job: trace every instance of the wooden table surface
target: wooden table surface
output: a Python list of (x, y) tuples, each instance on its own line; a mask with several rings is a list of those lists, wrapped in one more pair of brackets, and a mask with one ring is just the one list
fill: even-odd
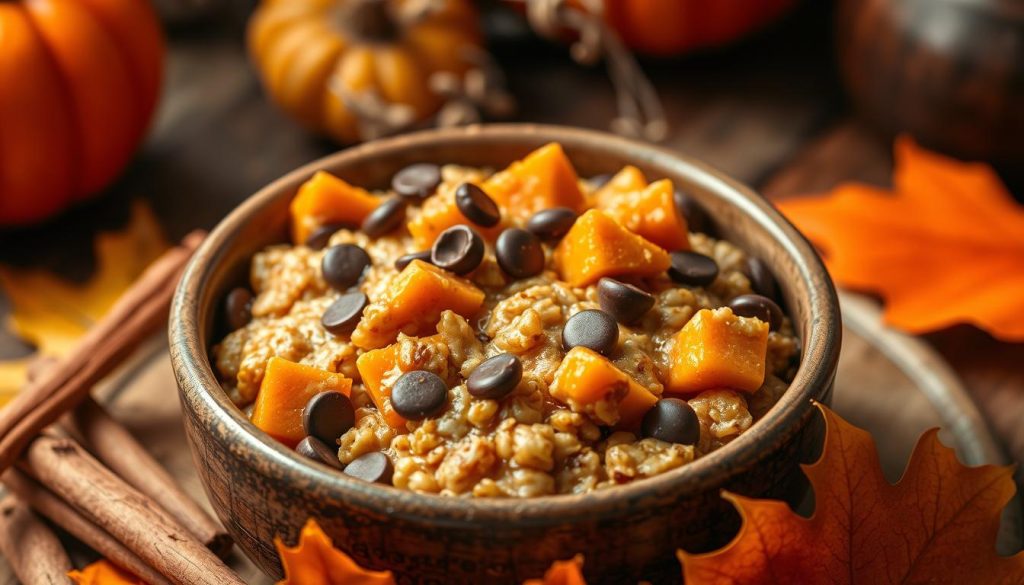
[[(151, 137), (128, 172), (105, 199), (74, 211), (43, 227), (0, 234), (0, 263), (45, 266), (71, 278), (85, 278), (92, 268), (91, 239), (97, 229), (112, 229), (125, 222), (130, 199), (147, 198), (173, 239), (196, 227), (212, 227), (221, 217), (258, 188), (287, 171), (335, 150), (336, 146), (307, 134), (278, 112), (264, 97), (244, 54), (244, 9), (214, 25), (171, 32), (165, 98)], [(888, 140), (873, 134), (851, 116), (834, 72), (829, 9), (818, 2), (804, 4), (797, 15), (775, 29), (736, 48), (677, 61), (644, 64), (663, 99), (672, 127), (666, 146), (704, 160), (759, 189), (771, 198), (821, 191), (848, 179), (886, 185), (891, 169)], [(575, 66), (561, 47), (534, 40), (514, 42), (502, 39), (492, 47), (521, 106), (517, 120), (605, 129), (614, 112), (613, 96), (602, 69)], [(1013, 460), (1024, 461), (1024, 353), (1024, 344), (1004, 345), (967, 326), (930, 335), (927, 339), (950, 362), (972, 392)], [(8, 334), (0, 334), (0, 357), (10, 357), (31, 351)]]

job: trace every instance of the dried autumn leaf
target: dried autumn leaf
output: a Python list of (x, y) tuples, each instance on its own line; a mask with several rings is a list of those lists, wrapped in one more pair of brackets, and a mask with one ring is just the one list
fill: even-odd
[(1024, 208), (1014, 201), (994, 171), (987, 165), (961, 162), (926, 151), (906, 137), (896, 140), (894, 184), (892, 191), (856, 184), (838, 186), (828, 196), (788, 199), (778, 206), (823, 251), (833, 279), (845, 287), (878, 293), (885, 301), (885, 317), (889, 324), (914, 333), (930, 332), (960, 323), (971, 323), (1006, 341), (1024, 341), (1024, 222)]
[(581, 573), (583, 562), (583, 556), (578, 554), (575, 558), (564, 561), (557, 561), (551, 566), (542, 579), (532, 579), (525, 581), (523, 585), (587, 585)]
[(295, 547), (289, 548), (278, 538), (275, 542), (285, 573), (285, 579), (278, 582), (278, 585), (395, 585), (391, 571), (372, 571), (364, 569), (346, 554), (334, 547), (330, 538), (326, 536), (316, 521), (311, 518), (302, 529), (299, 541)]
[(729, 493), (723, 495), (736, 506), (744, 522), (735, 540), (716, 552), (694, 555), (679, 551), (687, 585), (749, 585), (773, 583), (887, 584), (891, 583), (1024, 584), (1024, 553), (1000, 558), (994, 550), (1001, 512), (1015, 491), (1011, 468), (995, 466), (965, 467), (957, 461), (954, 451), (938, 443), (937, 430), (926, 431), (919, 441), (901, 480), (895, 486), (885, 481), (871, 435), (850, 424), (824, 406), (817, 405), (826, 420), (826, 442), (820, 460), (803, 468), (814, 489), (816, 509), (811, 519), (798, 516), (782, 501), (752, 499)]
[(80, 570), (75, 570), (68, 573), (69, 578), (78, 585), (147, 585), (144, 581), (104, 559), (93, 563)]
[[(169, 247), (161, 226), (149, 207), (142, 201), (133, 202), (131, 220), (122, 231), (98, 233), (94, 244), (97, 261), (95, 274), (85, 283), (75, 283), (64, 280), (47, 271), (38, 269), (16, 269), (0, 265), (0, 285), (10, 300), (13, 309), (8, 322), (9, 329), (36, 347), (39, 355), (58, 357), (65, 354), (74, 344), (113, 304), (153, 260)], [(18, 391), (24, 382), (29, 358), (0, 362), (0, 401)]]

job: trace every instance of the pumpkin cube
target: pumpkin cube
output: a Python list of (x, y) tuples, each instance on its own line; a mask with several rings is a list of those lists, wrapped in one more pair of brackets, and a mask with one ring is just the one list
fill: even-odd
[(592, 203), (600, 208), (610, 207), (612, 202), (620, 197), (645, 189), (648, 185), (646, 178), (639, 169), (631, 165), (626, 165), (607, 182), (593, 193)]
[(552, 397), (567, 405), (574, 411), (586, 413), (602, 423), (629, 429), (637, 426), (645, 414), (658, 400), (656, 396), (614, 365), (611, 361), (590, 349), (578, 346), (569, 351), (556, 371), (549, 390)]
[(408, 222), (408, 229), (418, 250), (429, 250), (437, 238), (443, 231), (453, 226), (461, 224), (469, 225), (487, 240), (493, 242), (505, 228), (504, 221), (490, 228), (485, 228), (475, 224), (466, 218), (455, 204), (454, 193), (446, 193), (431, 197), (422, 205), (421, 212), (414, 218)]
[(587, 286), (606, 276), (631, 276), (648, 277), (663, 273), (670, 267), (670, 259), (668, 253), (660, 247), (627, 229), (601, 210), (590, 210), (580, 217), (555, 249), (554, 261), (561, 278), (573, 286)]
[(684, 394), (719, 388), (726, 388), (738, 391), (754, 392), (759, 389), (765, 380), (767, 345), (769, 324), (757, 319), (737, 316), (727, 307), (716, 309), (705, 309), (698, 311), (675, 337), (669, 350), (670, 364), (666, 393)]
[(292, 229), (293, 242), (302, 245), (317, 227), (331, 223), (349, 223), (357, 226), (383, 201), (363, 189), (354, 186), (324, 171), (318, 171), (312, 178), (303, 183), (291, 203)]
[(450, 310), (464, 317), (471, 317), (481, 308), (485, 294), (470, 282), (431, 264), (415, 259), (403, 271), (393, 278), (381, 297), (366, 308), (360, 321), (351, 335), (352, 343), (361, 349), (375, 349), (394, 342), (400, 332), (410, 335), (421, 335), (434, 328), (444, 310)]
[[(417, 369), (418, 364), (403, 364), (399, 354), (401, 345), (397, 342), (386, 347), (367, 352), (359, 356), (356, 365), (368, 394), (387, 424), (398, 431), (405, 432), (407, 420), (393, 409), (390, 399), (392, 386), (399, 376), (408, 369)], [(442, 335), (438, 334), (429, 337), (419, 338), (419, 342), (427, 346), (446, 343)]]
[(586, 207), (586, 202), (580, 189), (576, 172), (559, 144), (551, 143), (538, 149), (489, 178), (481, 187), (513, 217), (523, 219), (540, 210), (556, 207), (567, 207), (580, 212)]
[(677, 211), (673, 196), (674, 190), (672, 183), (668, 179), (655, 182), (640, 190), (622, 191), (608, 195), (598, 201), (598, 208), (603, 210), (628, 229), (667, 250), (672, 251), (689, 249), (688, 228), (685, 218)]
[(334, 391), (351, 396), (352, 380), (342, 375), (306, 365), (300, 364), (275, 356), (269, 360), (255, 403), (251, 418), (253, 424), (280, 442), (294, 448), (305, 436), (302, 423), (302, 413), (309, 400), (319, 392)]

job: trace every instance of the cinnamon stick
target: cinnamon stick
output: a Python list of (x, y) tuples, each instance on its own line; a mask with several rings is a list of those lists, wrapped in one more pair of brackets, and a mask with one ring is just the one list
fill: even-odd
[(86, 396), (94, 384), (107, 375), (143, 341), (165, 323), (174, 289), (184, 266), (202, 238), (202, 233), (196, 232), (186, 237), (182, 244), (166, 252), (145, 271), (100, 321), (85, 334), (72, 352), (55, 367), (33, 382), (0, 411), (0, 471), (7, 469), (17, 460), (21, 452), (40, 431), (76, 405)]
[[(109, 560), (131, 572), (151, 585), (172, 585), (162, 575), (104, 530), (85, 518), (77, 511), (45, 487), (14, 467), (4, 472), (0, 478), (10, 491), (40, 514), (48, 518), (67, 532)], [(22, 580), (26, 583), (33, 582)]]
[(90, 396), (62, 419), (61, 425), (85, 447), (112, 471), (127, 483), (155, 501), (197, 539), (221, 557), (227, 554), (232, 544), (231, 538), (223, 528), (193, 500), (183, 492), (177, 483), (135, 438), (131, 433)]
[(240, 578), (209, 550), (158, 506), (154, 506), (148, 498), (115, 476), (73, 440), (43, 435), (34, 440), (25, 451), (22, 469), (76, 509), (86, 518), (121, 542), (128, 543), (137, 555), (173, 583), (184, 585), (244, 585)]
[(73, 568), (64, 549), (54, 533), (22, 502), (12, 496), (7, 496), (0, 504), (0, 550), (8, 561), (19, 581), (26, 584), (55, 585), (65, 585), (68, 581), (67, 573)]

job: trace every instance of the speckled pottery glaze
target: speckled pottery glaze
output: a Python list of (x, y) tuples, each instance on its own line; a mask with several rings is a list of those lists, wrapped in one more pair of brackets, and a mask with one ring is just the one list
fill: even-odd
[[(812, 246), (767, 202), (748, 188), (701, 163), (664, 149), (598, 132), (552, 126), (498, 125), (421, 132), (355, 146), (296, 170), (253, 195), (218, 225), (190, 262), (174, 299), (169, 330), (172, 360), (180, 391), (187, 436), (198, 472), (216, 512), (244, 552), (271, 576), (282, 575), (273, 537), (293, 543), (306, 519), (315, 517), (335, 543), (365, 567), (392, 569), (402, 584), (516, 583), (541, 575), (551, 562), (583, 553), (588, 583), (672, 582), (681, 580), (675, 549), (706, 550), (727, 540), (738, 525), (738, 515), (719, 497), (722, 489), (753, 496), (795, 500), (803, 489), (797, 465), (814, 457), (821, 431), (811, 400), (828, 402), (839, 355), (841, 328), (836, 291)], [(802, 344), (802, 362), (789, 390), (762, 420), (728, 445), (681, 468), (623, 486), (585, 494), (519, 499), (474, 499), (425, 495), (361, 482), (304, 459), (255, 428), (221, 390), (208, 358), (223, 295), (247, 273), (250, 257), (266, 245), (286, 240), (289, 201), (303, 181), (322, 168), (362, 187), (385, 188), (394, 172), (416, 161), (499, 168), (552, 140), (561, 143), (582, 177), (612, 172), (629, 163), (639, 167), (649, 178), (668, 178), (694, 196), (713, 217), (718, 234), (764, 260), (774, 273)]]

